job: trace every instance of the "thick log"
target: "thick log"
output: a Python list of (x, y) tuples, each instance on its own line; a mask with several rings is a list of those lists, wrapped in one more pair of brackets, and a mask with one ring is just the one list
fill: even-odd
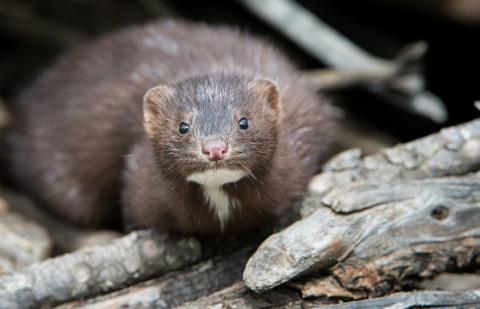
[(22, 308), (34, 308), (50, 306), (73, 299), (89, 297), (119, 289), (164, 273), (181, 268), (198, 260), (201, 255), (199, 243), (193, 239), (174, 239), (165, 234), (158, 233), (151, 231), (140, 231), (132, 233), (105, 246), (92, 247), (81, 250), (39, 263), (19, 271), (4, 275), (0, 277), (0, 308), (11, 309)]
[(326, 172), (318, 177), (323, 181), (311, 187), (318, 193), (311, 193), (304, 203), (305, 209), (315, 210), (311, 215), (267, 239), (248, 262), (244, 275), (245, 284), (255, 291), (265, 291), (299, 276), (319, 270), (329, 270), (326, 277), (317, 278), (316, 295), (311, 295), (312, 285), (308, 286), (309, 296), (320, 296), (331, 293), (318, 287), (324, 285), (330, 274), (344, 290), (338, 296), (360, 291), (365, 293), (353, 297), (374, 296), (397, 290), (407, 283), (406, 279), (413, 277), (426, 278), (451, 267), (460, 268), (477, 264), (477, 251), (480, 247), (479, 231), (480, 209), (477, 205), (480, 201), (480, 178), (476, 175), (460, 177), (428, 178), (437, 176), (458, 175), (474, 171), (480, 166), (480, 122), (477, 120), (460, 126), (446, 129), (439, 133), (408, 144), (395, 147), (376, 155), (361, 159), (358, 151), (346, 152), (327, 164)]
[(225, 288), (241, 280), (242, 273), (247, 259), (252, 254), (252, 249), (248, 248), (239, 251), (230, 255), (215, 258), (193, 266), (185, 270), (168, 274), (160, 278), (132, 286), (126, 289), (99, 297), (81, 302), (74, 302), (61, 305), (56, 308), (61, 309), (71, 309), (75, 308), (90, 309), (129, 308), (155, 308), (162, 309), (171, 308), (216, 292)]

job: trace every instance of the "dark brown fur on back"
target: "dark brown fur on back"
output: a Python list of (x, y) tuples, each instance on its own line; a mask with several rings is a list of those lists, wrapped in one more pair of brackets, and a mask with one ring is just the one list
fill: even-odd
[[(173, 22), (163, 22), (136, 27), (111, 35), (67, 54), (58, 61), (18, 98), (13, 113), (13, 126), (9, 136), (11, 169), (18, 183), (52, 212), (75, 223), (92, 226), (114, 223), (123, 214), (126, 224), (132, 227), (150, 227), (187, 233), (216, 233), (222, 231), (218, 218), (205, 201), (202, 186), (185, 179), (190, 173), (207, 169), (210, 163), (200, 164), (195, 155), (199, 141), (214, 135), (232, 141), (232, 159), (217, 165), (249, 170), (249, 176), (223, 186), (229, 197), (239, 199), (241, 207), (235, 206), (223, 232), (235, 233), (252, 228), (283, 214), (298, 202), (311, 175), (318, 170), (320, 159), (328, 143), (326, 131), (329, 125), (328, 106), (308, 90), (297, 71), (279, 51), (262, 41), (230, 28)], [(153, 101), (151, 132), (146, 134), (143, 117), (142, 98), (149, 89), (159, 85), (168, 85), (172, 90), (168, 98), (158, 97), (158, 111)], [(239, 116), (247, 117), (253, 123), (247, 133), (237, 132), (235, 127)], [(192, 122), (191, 136), (178, 136), (178, 124), (186, 119)], [(273, 88), (262, 93), (262, 80), (273, 81), (268, 87)], [(279, 98), (268, 97), (267, 92), (273, 96), (278, 86)], [(258, 80), (257, 91), (248, 86)], [(278, 98), (280, 106), (268, 106)]]

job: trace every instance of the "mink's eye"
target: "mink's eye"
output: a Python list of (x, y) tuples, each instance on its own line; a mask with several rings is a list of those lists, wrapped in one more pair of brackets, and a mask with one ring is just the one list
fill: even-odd
[(240, 129), (244, 130), (248, 128), (248, 120), (244, 117), (240, 119), (238, 123)]
[(189, 129), (189, 125), (187, 123), (183, 122), (181, 122), (179, 128), (179, 133), (181, 134), (185, 134), (187, 133)]

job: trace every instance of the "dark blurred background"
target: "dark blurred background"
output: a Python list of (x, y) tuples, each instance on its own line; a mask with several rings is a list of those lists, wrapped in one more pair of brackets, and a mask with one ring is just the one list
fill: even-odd
[[(335, 99), (350, 113), (400, 140), (409, 140), (432, 132), (443, 126), (454, 124), (478, 117), (479, 113), (473, 106), (473, 101), (480, 99), (477, 77), (479, 65), (480, 46), (477, 42), (480, 32), (480, 0), (329, 0), (317, 1), (297, 1), (373, 55), (389, 59), (408, 43), (420, 40), (428, 42), (430, 48), (427, 54), (424, 65), (428, 90), (437, 95), (446, 103), (450, 116), (447, 124), (436, 124), (424, 118), (410, 114), (386, 104), (376, 97), (361, 91), (348, 91), (337, 95)], [(60, 1), (36, 0), (0, 0), (0, 97), (11, 104), (16, 94), (63, 51), (102, 34), (127, 26), (161, 18), (178, 18), (218, 24), (233, 25), (271, 39), (283, 48), (302, 69), (320, 68), (325, 65), (316, 60), (254, 15), (237, 1), (204, 0), (200, 1), (174, 0), (64, 0)]]

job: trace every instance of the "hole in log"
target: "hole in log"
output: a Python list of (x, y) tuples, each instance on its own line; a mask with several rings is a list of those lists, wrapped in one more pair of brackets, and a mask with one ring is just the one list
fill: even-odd
[(447, 207), (443, 206), (439, 206), (434, 209), (433, 210), (431, 214), (432, 218), (433, 218), (437, 220), (443, 220), (448, 217), (449, 213), (449, 209)]

